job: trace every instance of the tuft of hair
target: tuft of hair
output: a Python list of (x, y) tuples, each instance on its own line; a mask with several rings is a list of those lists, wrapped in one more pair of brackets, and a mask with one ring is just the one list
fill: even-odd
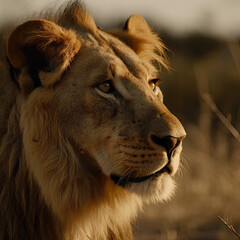
[(126, 31), (118, 30), (113, 30), (109, 32), (114, 36), (118, 38), (126, 44), (131, 48), (138, 54), (140, 58), (146, 61), (151, 63), (157, 70), (161, 70), (163, 67), (168, 70), (172, 69), (170, 67), (168, 58), (166, 52), (168, 49), (164, 44), (159, 36), (155, 33), (151, 31), (146, 34), (141, 32), (138, 32), (130, 33)]
[(57, 14), (56, 15), (56, 19), (57, 23), (67, 28), (75, 28), (80, 29), (83, 31), (88, 31), (94, 34), (95, 36), (97, 29), (95, 22), (93, 18), (88, 12), (83, 2), (78, 0), (71, 0), (73, 1), (69, 1), (66, 5), (64, 5), (59, 9)]

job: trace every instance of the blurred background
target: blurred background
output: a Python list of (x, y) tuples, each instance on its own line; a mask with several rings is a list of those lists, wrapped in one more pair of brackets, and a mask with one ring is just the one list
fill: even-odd
[[(98, 26), (105, 29), (121, 27), (129, 16), (134, 13), (140, 13), (156, 31), (170, 50), (168, 54), (173, 70), (162, 74), (162, 87), (166, 104), (173, 113), (177, 115), (185, 127), (188, 135), (184, 143), (184, 148), (182, 156), (182, 165), (177, 175), (178, 189), (173, 199), (169, 202), (145, 207), (144, 212), (135, 225), (135, 240), (220, 240), (240, 239), (240, 238), (221, 221), (218, 216), (234, 227), (236, 231), (240, 233), (240, 93), (240, 0), (146, 0), (123, 0), (119, 1), (101, 0), (84, 0), (85, 4), (95, 19)], [(36, 0), (0, 0), (0, 27), (7, 23), (24, 18), (49, 7), (55, 9), (66, 1)]]

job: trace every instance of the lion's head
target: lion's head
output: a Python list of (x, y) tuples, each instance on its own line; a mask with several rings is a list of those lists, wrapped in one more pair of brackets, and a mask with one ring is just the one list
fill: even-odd
[[(182, 146), (182, 141), (186, 134), (180, 122), (166, 107), (163, 102), (163, 96), (159, 86), (160, 81), (159, 76), (160, 66), (167, 66), (163, 43), (151, 30), (143, 18), (138, 15), (131, 16), (126, 23), (124, 30), (107, 32), (97, 28), (93, 20), (84, 9), (66, 10), (58, 23), (39, 19), (29, 21), (17, 27), (10, 36), (8, 43), (8, 57), (13, 67), (18, 73), (18, 82), (22, 93), (19, 102), (21, 102), (20, 112), (21, 128), (23, 133), (24, 153), (29, 166), (45, 197), (50, 203), (56, 201), (56, 194), (60, 194), (61, 201), (66, 203), (71, 196), (77, 203), (80, 194), (78, 190), (81, 184), (87, 188), (91, 178), (98, 182), (97, 176), (102, 175), (103, 179), (114, 182), (115, 186), (137, 194), (147, 201), (167, 199), (171, 194), (174, 187), (172, 176), (177, 172)], [(81, 176), (86, 176), (86, 183), (82, 182)]]

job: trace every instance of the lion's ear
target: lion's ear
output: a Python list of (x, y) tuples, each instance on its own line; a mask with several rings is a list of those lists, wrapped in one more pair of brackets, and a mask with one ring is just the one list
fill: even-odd
[[(31, 20), (20, 25), (13, 31), (8, 40), (7, 49), (8, 57), (12, 65), (15, 69), (27, 71), (31, 77), (33, 76), (38, 78), (43, 86), (46, 87), (52, 86), (61, 76), (63, 72), (69, 65), (74, 56), (76, 55), (82, 45), (73, 31), (64, 29), (58, 25), (50, 21), (38, 19), (39, 20)], [(21, 81), (20, 86), (21, 88)]]
[(151, 30), (144, 18), (140, 15), (139, 14), (135, 14), (131, 16), (130, 16), (128, 20), (126, 22), (124, 28), (124, 30), (128, 31), (131, 34), (151, 34)]
[(111, 34), (121, 40), (132, 49), (136, 52), (141, 59), (152, 64), (158, 71), (162, 66), (169, 69), (168, 59), (165, 52), (166, 48), (162, 41), (157, 34), (153, 32), (147, 23), (141, 15), (133, 14), (126, 22), (123, 30), (114, 30), (110, 31)]

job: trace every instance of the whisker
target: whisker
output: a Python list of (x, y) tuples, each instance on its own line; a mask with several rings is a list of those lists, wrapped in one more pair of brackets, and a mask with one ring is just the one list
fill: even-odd
[(130, 169), (131, 168), (127, 168), (122, 175), (121, 175), (119, 180), (118, 183), (119, 184), (122, 182), (127, 175)]
[(184, 165), (180, 163), (179, 168), (177, 174), (178, 172), (178, 176), (182, 177), (181, 178), (186, 175), (187, 171)]
[(130, 178), (134, 170), (131, 170), (128, 175), (127, 181), (129, 181)]
[[(181, 152), (181, 157), (184, 157), (184, 160), (186, 161), (189, 160), (187, 161), (192, 161), (192, 159), (187, 155), (183, 152)], [(185, 158), (186, 158), (186, 159), (185, 160)]]

